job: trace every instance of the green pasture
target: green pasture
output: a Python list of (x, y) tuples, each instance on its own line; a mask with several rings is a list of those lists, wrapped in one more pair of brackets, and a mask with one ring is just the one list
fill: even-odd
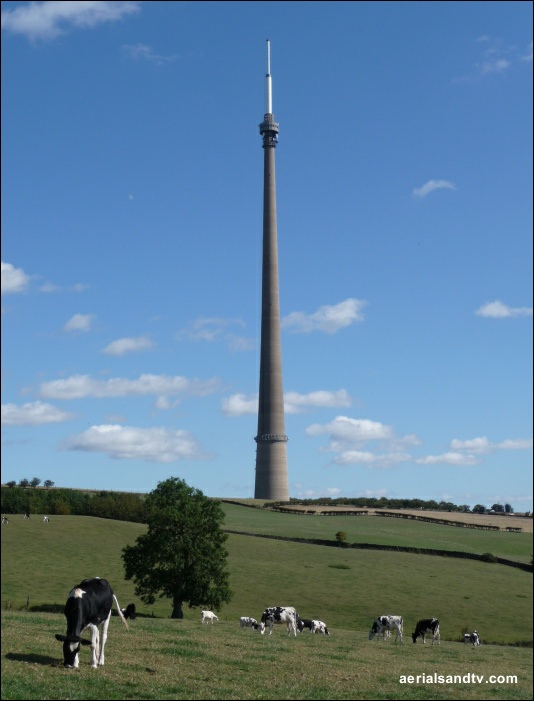
[(367, 543), (459, 551), (482, 554), (488, 552), (500, 557), (516, 561), (530, 563), (533, 551), (533, 537), (531, 533), (516, 533), (463, 528), (405, 519), (371, 516), (330, 516), (286, 514), (262, 509), (253, 509), (234, 504), (222, 503), (226, 515), (225, 528), (247, 532), (291, 537), (335, 540), (335, 532), (342, 531), (347, 533), (347, 543)]
[[(459, 640), (465, 629), (477, 629), (485, 643), (532, 644), (532, 574), (518, 569), (490, 563), (407, 553), (349, 549), (302, 544), (231, 534), (228, 540), (230, 581), (235, 597), (219, 613), (222, 621), (232, 623), (244, 615), (259, 618), (266, 605), (294, 605), (303, 618), (320, 618), (334, 631), (345, 630), (366, 634), (375, 616), (386, 613), (401, 614), (405, 620), (405, 634), (409, 635), (419, 618), (433, 616), (441, 619), (443, 640)], [(146, 606), (134, 596), (134, 582), (124, 580), (121, 551), (125, 544), (132, 544), (145, 529), (143, 525), (88, 517), (56, 516), (46, 525), (36, 515), (30, 519), (12, 518), (8, 526), (2, 527), (2, 608), (18, 610), (28, 604), (31, 611), (61, 612), (69, 589), (84, 578), (99, 576), (109, 579), (122, 606), (134, 601), (140, 613), (147, 616), (168, 617), (171, 610), (170, 601), (160, 599), (152, 606)], [(338, 517), (309, 517), (322, 522), (330, 522), (337, 531)], [(186, 609), (186, 620), (200, 621), (199, 611)], [(64, 621), (60, 615), (56, 624), (61, 630)], [(408, 524), (426, 530), (428, 524)], [(235, 527), (229, 516), (226, 527)], [(387, 528), (405, 525), (396, 521)], [(307, 517), (289, 517), (299, 521)]]
[(448, 699), (532, 699), (532, 649), (483, 645), (479, 648), (446, 641), (439, 646), (368, 642), (366, 632), (346, 629), (333, 630), (330, 636), (304, 634), (289, 638), (279, 626), (271, 635), (262, 636), (250, 629), (240, 629), (237, 621), (222, 621), (212, 626), (201, 626), (199, 619), (180, 621), (156, 618), (137, 618), (127, 631), (116, 617), (112, 619), (106, 650), (106, 666), (91, 670), (89, 648), (81, 649), (79, 670), (69, 670), (62, 667), (61, 645), (54, 638), (61, 617), (51, 613), (2, 611), (2, 699), (83, 699), (108, 700), (223, 699), (312, 700), (363, 699), (435, 700)]

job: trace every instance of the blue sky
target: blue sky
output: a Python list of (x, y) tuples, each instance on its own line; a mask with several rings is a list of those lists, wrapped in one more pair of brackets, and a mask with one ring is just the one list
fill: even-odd
[(289, 484), (291, 497), (381, 496), (449, 500), (459, 504), (510, 503), (517, 512), (532, 508), (532, 6), (527, 2), (2, 2), (2, 479), (52, 479), (57, 486), (148, 491), (173, 474), (212, 497), (253, 497), (259, 372), (263, 154), (258, 126), (263, 119), (267, 37), (270, 41), (274, 115), (281, 128), (276, 160), (280, 295)]

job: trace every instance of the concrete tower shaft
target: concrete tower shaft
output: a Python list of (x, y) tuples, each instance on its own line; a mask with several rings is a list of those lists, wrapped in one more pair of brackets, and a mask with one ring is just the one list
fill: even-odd
[(289, 501), (286, 443), (283, 391), (279, 293), (275, 161), (275, 148), (278, 142), (278, 124), (274, 122), (272, 111), (272, 87), (270, 71), (270, 44), (268, 40), (267, 45), (266, 110), (263, 122), (259, 125), (264, 153), (263, 237), (261, 345), (258, 422), (256, 463), (255, 498)]

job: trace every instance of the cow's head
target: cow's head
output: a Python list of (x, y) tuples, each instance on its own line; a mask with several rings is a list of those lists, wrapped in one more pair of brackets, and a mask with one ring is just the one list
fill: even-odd
[(369, 640), (372, 640), (380, 631), (380, 627), (379, 623), (375, 620), (371, 629), (369, 633)]
[(87, 645), (92, 646), (92, 642), (88, 640), (83, 639), (79, 636), (67, 636), (59, 634), (54, 635), (58, 641), (63, 642), (64, 667), (70, 668), (77, 667), (77, 658), (81, 645)]
[(262, 620), (259, 625), (259, 630), (261, 635), (263, 635), (265, 631), (265, 622)]
[(416, 643), (417, 637), (418, 639), (418, 634), (416, 634), (415, 632), (413, 633), (412, 634), (413, 643)]

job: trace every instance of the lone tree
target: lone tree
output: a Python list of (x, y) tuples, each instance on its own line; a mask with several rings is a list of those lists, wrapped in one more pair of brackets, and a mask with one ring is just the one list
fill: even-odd
[(126, 579), (135, 581), (135, 593), (146, 605), (153, 605), (157, 596), (170, 598), (172, 602), (172, 618), (183, 618), (183, 604), (187, 603), (190, 608), (201, 606), (218, 610), (223, 603), (228, 603), (232, 596), (228, 581), (227, 559), (228, 553), (224, 547), (228, 535), (220, 528), (225, 516), (219, 502), (209, 499), (199, 490), (189, 487), (184, 481), (177, 478), (169, 478), (159, 484), (146, 498), (145, 504), (148, 529), (146, 533), (138, 537), (135, 545), (125, 547), (122, 552)]
[(341, 547), (345, 544), (347, 539), (347, 536), (346, 532), (342, 531), (338, 531), (335, 535), (336, 539), (337, 540), (340, 547)]

